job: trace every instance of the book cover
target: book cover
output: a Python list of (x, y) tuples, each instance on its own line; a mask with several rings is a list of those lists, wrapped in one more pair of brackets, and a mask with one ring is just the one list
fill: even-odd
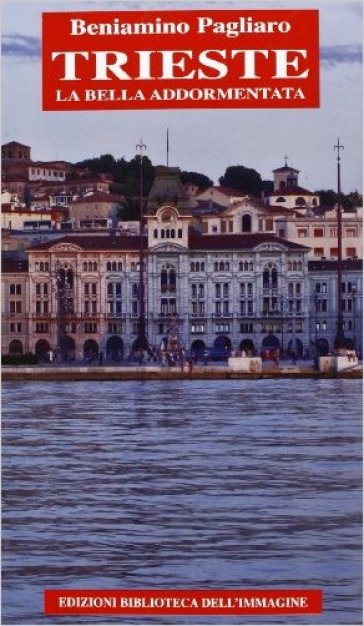
[(3, 624), (85, 623), (246, 624), (356, 624), (362, 620), (362, 450), (361, 445), (362, 263), (362, 2), (235, 1), (53, 2), (5, 0), (2, 13), (2, 214), (3, 494)]

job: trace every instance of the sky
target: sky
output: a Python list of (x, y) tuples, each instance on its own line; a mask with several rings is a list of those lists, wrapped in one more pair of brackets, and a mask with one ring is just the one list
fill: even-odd
[[(32, 147), (33, 160), (62, 160), (74, 162), (108, 153), (128, 160), (134, 157), (141, 136), (147, 147), (146, 153), (154, 165), (166, 163), (166, 129), (169, 128), (169, 165), (207, 174), (217, 185), (227, 166), (240, 164), (257, 170), (264, 179), (272, 179), (272, 170), (284, 165), (284, 156), (288, 154), (288, 164), (300, 171), (299, 184), (310, 190), (336, 188), (337, 152), (333, 149), (339, 137), (344, 149), (341, 154), (342, 192), (363, 191), (363, 125), (362, 22), (363, 4), (361, 0), (311, 0), (301, 1), (251, 0), (170, 0), (166, 1), (78, 0), (49, 1), (5, 0), (2, 4), (2, 55), (1, 144), (14, 140)], [(94, 10), (145, 10), (147, 5), (151, 10), (174, 9), (285, 9), (318, 9), (320, 13), (320, 81), (321, 103), (319, 109), (250, 109), (134, 111), (45, 112), (41, 110), (41, 11)]]

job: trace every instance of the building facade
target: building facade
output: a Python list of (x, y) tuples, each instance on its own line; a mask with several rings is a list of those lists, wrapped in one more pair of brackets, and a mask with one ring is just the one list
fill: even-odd
[[(146, 232), (143, 239), (145, 266), (146, 319), (148, 340), (151, 346), (158, 347), (172, 328), (186, 350), (200, 354), (205, 349), (214, 349), (220, 357), (237, 350), (258, 353), (266, 349), (279, 349), (286, 355), (295, 347), (300, 356), (312, 354), (314, 342), (318, 342), (323, 352), (333, 349), (335, 334), (335, 267), (323, 263), (314, 265), (308, 262), (308, 248), (265, 233), (205, 235), (191, 228), (192, 217), (172, 205), (164, 205), (147, 218)], [(93, 235), (84, 233), (47, 241), (28, 249), (29, 270), (21, 269), (21, 280), (17, 278), (15, 265), (9, 273), (4, 267), (4, 303), (3, 351), (34, 352), (43, 357), (51, 350), (61, 350), (66, 359), (95, 359), (101, 350), (108, 359), (119, 361), (128, 357), (133, 350), (138, 333), (140, 305), (139, 292), (139, 237), (103, 234)], [(360, 262), (345, 268), (345, 335), (348, 342), (355, 341), (357, 347), (361, 346), (361, 281)], [(22, 305), (10, 304), (18, 298)]]

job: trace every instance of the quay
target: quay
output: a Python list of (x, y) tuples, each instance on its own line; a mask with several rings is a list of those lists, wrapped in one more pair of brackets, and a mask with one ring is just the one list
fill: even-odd
[(272, 366), (264, 367), (260, 373), (234, 371), (225, 365), (223, 366), (195, 365), (191, 372), (186, 366), (183, 370), (179, 367), (164, 367), (152, 365), (140, 366), (85, 366), (81, 365), (63, 366), (2, 366), (2, 381), (14, 380), (25, 381), (53, 381), (57, 380), (78, 381), (95, 380), (99, 381), (164, 380), (213, 380), (234, 379), (249, 380), (289, 378), (294, 379), (304, 378), (321, 379), (345, 378), (356, 379), (362, 378), (363, 373), (361, 365), (338, 372), (320, 372), (312, 366), (304, 365), (283, 365), (276, 367)]

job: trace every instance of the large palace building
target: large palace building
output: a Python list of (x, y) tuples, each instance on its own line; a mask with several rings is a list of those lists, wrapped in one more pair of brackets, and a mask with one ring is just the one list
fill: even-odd
[[(146, 232), (143, 237), (147, 336), (151, 346), (158, 347), (172, 328), (177, 333), (184, 348), (197, 353), (213, 348), (222, 355), (238, 349), (253, 353), (278, 348), (286, 355), (294, 345), (301, 356), (312, 354), (313, 345), (318, 345), (323, 354), (333, 348), (336, 331), (336, 271), (329, 261), (308, 261), (309, 248), (271, 234), (253, 233), (205, 235), (193, 227), (194, 218), (170, 204), (164, 204), (147, 218)], [(7, 352), (34, 352), (41, 356), (52, 350), (62, 349), (67, 359), (95, 358), (101, 349), (108, 359), (121, 360), (132, 352), (139, 329), (139, 280), (140, 236), (83, 233), (69, 235), (28, 248), (28, 262), (5, 261), (3, 269), (4, 310), (3, 349)], [(360, 324), (361, 262), (353, 260), (344, 263), (344, 313), (345, 335), (347, 343), (361, 345)]]
[[(102, 352), (106, 360), (123, 361), (134, 351), (140, 331), (140, 303), (144, 304), (147, 338), (150, 346), (157, 349), (172, 331), (186, 351), (198, 354), (208, 350), (220, 359), (237, 350), (255, 354), (267, 349), (278, 350), (285, 356), (294, 350), (302, 357), (328, 353), (334, 349), (338, 326), (337, 233), (336, 210), (323, 211), (317, 195), (298, 186), (298, 170), (286, 165), (273, 171), (274, 191), (263, 199), (222, 187), (211, 187), (201, 192), (192, 184), (182, 185), (178, 168), (157, 167), (155, 180), (145, 204), (146, 213), (143, 237), (138, 236), (138, 223), (117, 222), (118, 199), (103, 191), (90, 190), (72, 199), (67, 206), (68, 223), (50, 219), (57, 207), (27, 209), (6, 198), (3, 208), (8, 211), (3, 226), (3, 311), (2, 352), (13, 354), (31, 352), (44, 359), (51, 350), (67, 360), (94, 359)], [(345, 341), (348, 348), (362, 349), (362, 219), (359, 210), (343, 214), (341, 306)], [(16, 144), (16, 166), (30, 160), (29, 147)], [(24, 209), (35, 215), (35, 222), (28, 222), (14, 220)], [(3, 146), (5, 159), (13, 164), (14, 145)], [(143, 299), (140, 293), (140, 256), (143, 260)], [(50, 215), (48, 228), (40, 218), (41, 211)]]

